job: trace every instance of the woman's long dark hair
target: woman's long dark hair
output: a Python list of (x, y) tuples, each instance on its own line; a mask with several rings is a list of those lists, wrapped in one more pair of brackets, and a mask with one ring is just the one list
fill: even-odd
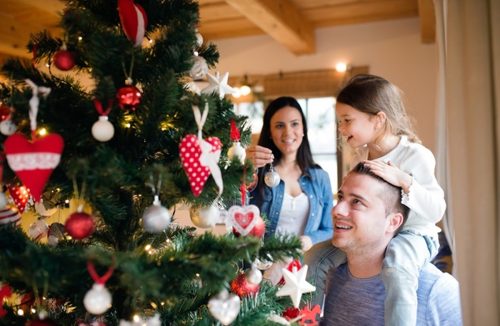
[(269, 103), (265, 111), (263, 119), (263, 125), (258, 142), (258, 145), (271, 149), (274, 156), (274, 165), (280, 162), (282, 154), (276, 146), (271, 138), (271, 119), (277, 111), (288, 106), (296, 109), (300, 113), (302, 121), (304, 135), (300, 146), (297, 153), (297, 163), (303, 173), (312, 167), (319, 167), (314, 161), (312, 155), (308, 138), (308, 131), (306, 119), (301, 107), (297, 100), (293, 97), (283, 96), (276, 99)]

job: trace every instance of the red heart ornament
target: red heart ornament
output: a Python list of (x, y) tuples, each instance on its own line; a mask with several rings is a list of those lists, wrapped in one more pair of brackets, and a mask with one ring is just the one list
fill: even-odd
[(241, 206), (235, 205), (230, 208), (228, 212), (229, 217), (229, 221), (239, 234), (245, 236), (249, 234), (258, 222), (260, 218), (260, 211), (258, 207), (254, 205)]
[(30, 192), (29, 191), (25, 186), (21, 186), (9, 185), (7, 189), (19, 212), (21, 214), (24, 212), (25, 208), (30, 196)]
[(4, 149), (8, 163), (11, 168), (23, 183), (29, 190), (34, 199), (38, 202), (41, 198), (44, 187), (53, 170), (59, 163), (64, 144), (63, 139), (59, 134), (52, 134), (30, 141), (21, 134), (14, 134), (6, 139), (4, 145)]
[[(202, 191), (205, 183), (211, 173), (209, 167), (200, 163), (201, 150), (197, 136), (192, 134), (185, 136), (182, 140), (179, 147), (180, 151), (180, 156), (183, 168), (187, 174), (193, 194), (198, 197)], [(209, 137), (205, 140), (212, 146), (210, 152), (216, 152), (221, 150), (222, 144), (219, 138), (215, 137)]]

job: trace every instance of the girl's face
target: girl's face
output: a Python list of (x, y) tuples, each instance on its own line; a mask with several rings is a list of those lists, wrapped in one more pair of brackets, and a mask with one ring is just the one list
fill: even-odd
[(304, 134), (304, 129), (301, 115), (299, 111), (293, 107), (287, 106), (280, 109), (271, 117), (270, 124), (270, 131), (273, 142), (283, 155), (296, 155), (299, 147), (301, 145)]
[(335, 107), (339, 133), (344, 137), (346, 141), (351, 147), (356, 148), (373, 143), (377, 138), (378, 135), (377, 130), (377, 117), (360, 111), (346, 104), (341, 103), (337, 103)]

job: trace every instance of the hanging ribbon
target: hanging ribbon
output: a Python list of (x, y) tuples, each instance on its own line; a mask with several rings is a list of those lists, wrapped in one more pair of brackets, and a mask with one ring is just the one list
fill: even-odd
[(25, 82), (31, 87), (32, 91), (32, 96), (29, 101), (30, 109), (29, 111), (30, 125), (32, 132), (32, 139), (35, 134), (35, 131), (37, 127), (37, 122), (36, 120), (38, 112), (39, 102), (39, 95), (45, 97), (50, 94), (52, 88), (41, 86), (37, 86), (34, 82), (29, 79), (25, 79)]
[(202, 129), (207, 117), (209, 109), (208, 103), (206, 103), (202, 114), (197, 106), (193, 106), (193, 111), (196, 123), (198, 127), (198, 141), (201, 151), (200, 159), (199, 160), (202, 165), (208, 167), (213, 177), (215, 182), (218, 187), (219, 191), (218, 195), (214, 202), (215, 203), (222, 194), (223, 190), (223, 183), (221, 171), (218, 164), (220, 157), (220, 150), (214, 151), (211, 144), (202, 138)]
[(113, 101), (114, 100), (110, 99), (108, 101), (108, 105), (106, 109), (107, 110), (104, 110), (101, 103), (98, 99), (94, 99), (94, 105), (96, 109), (97, 112), (102, 116), (106, 116), (110, 113)]
[(92, 278), (97, 284), (104, 285), (109, 279), (112, 275), (114, 270), (114, 264), (108, 268), (107, 272), (102, 276), (99, 276), (96, 271), (94, 265), (91, 261), (87, 261), (87, 268), (89, 273)]

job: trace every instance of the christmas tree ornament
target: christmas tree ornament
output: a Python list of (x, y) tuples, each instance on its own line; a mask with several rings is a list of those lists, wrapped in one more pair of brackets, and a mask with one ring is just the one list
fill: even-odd
[(4, 121), (10, 119), (13, 111), (13, 109), (9, 106), (3, 103), (1, 103), (0, 106), (0, 121)]
[(17, 208), (20, 214), (22, 214), (25, 210), (30, 196), (30, 192), (29, 191), (25, 186), (9, 185), (8, 184), (7, 189), (9, 194)]
[(271, 163), (269, 170), (265, 173), (264, 177), (264, 181), (267, 186), (273, 188), (277, 186), (280, 182), (280, 180), (281, 180), (279, 175), (274, 168), (272, 164)]
[(243, 235), (241, 236), (251, 235), (255, 237), (259, 238), (263, 236), (265, 232), (265, 224), (260, 215), (260, 211), (257, 206), (253, 205), (249, 205), (245, 206), (233, 205), (228, 211), (228, 222), (233, 228), (233, 233), (237, 236)]
[(289, 321), (298, 317), (299, 317), (301, 311), (299, 308), (293, 307), (288, 307), (283, 311), (282, 316), (284, 317)]
[(202, 34), (197, 30), (196, 31), (196, 45), (198, 48), (202, 46), (204, 41)]
[(94, 103), (96, 109), (100, 115), (98, 121), (95, 122), (92, 127), (91, 132), (94, 138), (99, 141), (104, 142), (109, 141), (113, 137), (114, 133), (114, 128), (112, 124), (108, 120), (108, 115), (111, 110), (112, 100), (108, 101), (108, 109), (104, 110), (100, 101), (95, 98)]
[(228, 151), (228, 157), (231, 161), (235, 158), (239, 160), (242, 165), (244, 164), (246, 155), (246, 151), (245, 150), (242, 146), (240, 142), (240, 133), (238, 129), (234, 120), (231, 120), (231, 126), (230, 137), (233, 143), (232, 144)]
[(308, 306), (304, 306), (300, 312), (301, 320), (300, 318), (299, 325), (302, 326), (318, 326), (319, 324), (318, 320), (317, 320), (316, 316), (321, 314), (321, 310), (320, 305), (316, 304), (311, 310)]
[(47, 235), (48, 231), (48, 226), (44, 219), (38, 219), (30, 225), (27, 233), (30, 238), (36, 241), (41, 239), (42, 238)]
[[(290, 272), (293, 272), (294, 268), (296, 270), (300, 270), (302, 266), (301, 265), (300, 260), (296, 259), (293, 259), (291, 262), (290, 261), (286, 267)], [(281, 277), (280, 282), (279, 280), (278, 285), (283, 285), (285, 284), (285, 280), (284, 277)], [(281, 272), (281, 267), (280, 270)]]
[(91, 289), (85, 294), (83, 302), (86, 310), (90, 313), (95, 315), (99, 315), (104, 313), (111, 307), (112, 303), (112, 299), (111, 295), (107, 289), (106, 290), (105, 284), (109, 279), (113, 272), (114, 268), (110, 267), (106, 273), (102, 276), (98, 275), (92, 262), (88, 261), (87, 264), (87, 268), (92, 278), (95, 282)]
[(203, 228), (210, 228), (214, 227), (219, 220), (220, 215), (219, 208), (213, 204), (207, 207), (191, 207), (189, 213), (190, 211), (190, 217), (192, 222), (196, 227)]
[(11, 296), (13, 292), (11, 287), (7, 284), (3, 283), (5, 284), (0, 283), (0, 303), (2, 303), (0, 306), (0, 318), (2, 318), (7, 314), (7, 310), (4, 309), (3, 306), (4, 299), (9, 297)]
[(209, 69), (208, 65), (206, 61), (203, 57), (194, 54), (193, 59), (193, 65), (190, 70), (189, 74), (194, 81), (201, 80), (205, 79), (205, 78), (208, 73)]
[(53, 170), (59, 163), (64, 144), (61, 136), (55, 133), (39, 138), (34, 138), (35, 132), (37, 127), (36, 118), (38, 112), (39, 94), (46, 96), (50, 93), (50, 88), (40, 87), (33, 83), (31, 80), (27, 79), (26, 82), (32, 89), (33, 94), (29, 102), (30, 106), (29, 116), (33, 139), (30, 141), (21, 134), (15, 134), (8, 137), (4, 143), (4, 149), (7, 159), (9, 165), (23, 183), (29, 190), (35, 201), (40, 201), (43, 190), (47, 181)]
[(247, 278), (245, 273), (239, 273), (237, 277), (230, 283), (230, 288), (232, 292), (236, 294), (241, 298), (252, 295), (256, 295), (260, 289), (260, 285), (259, 284), (251, 283)]
[(134, 43), (134, 46), (141, 46), (145, 33), (146, 28), (148, 21), (146, 13), (144, 9), (139, 4), (135, 4), (133, 0), (118, 0), (118, 8), (119, 16), (123, 31), (128, 39)]
[(0, 123), (0, 133), (1, 133), (6, 136), (9, 136), (15, 133), (17, 129), (17, 127), (12, 120), (8, 119), (1, 122)]
[(120, 108), (124, 110), (129, 110), (134, 111), (140, 103), (142, 97), (142, 93), (136, 86), (132, 85), (132, 80), (128, 77), (124, 86), (119, 89), (116, 95)]
[(212, 316), (216, 319), (223, 325), (229, 325), (235, 320), (239, 313), (240, 309), (240, 297), (234, 294), (230, 293), (225, 289), (216, 296), (211, 298), (208, 303), (208, 308)]
[(120, 320), (119, 326), (162, 326), (160, 316), (157, 312), (153, 317), (149, 318), (143, 318), (145, 319), (138, 317), (139, 318), (134, 317), (134, 321), (130, 322), (122, 320)]
[(204, 110), (202, 115), (197, 105), (192, 107), (195, 118), (198, 128), (198, 136), (190, 134), (183, 138), (179, 146), (179, 152), (182, 165), (187, 176), (194, 196), (198, 197), (202, 191), (204, 185), (210, 174), (212, 175), (215, 182), (219, 189), (218, 197), (222, 194), (223, 188), (223, 184), (222, 175), (218, 164), (221, 152), (222, 144), (219, 138), (215, 137), (208, 137), (205, 141), (202, 137), (202, 129), (208, 114), (208, 104), (205, 104)]
[(167, 208), (161, 205), (158, 195), (155, 195), (153, 205), (148, 207), (144, 212), (142, 219), (143, 223), (143, 227), (146, 232), (153, 233), (160, 233), (166, 230), (169, 225), (171, 221), (171, 215)]
[(261, 283), (263, 277), (261, 272), (256, 266), (252, 264), (252, 267), (246, 273), (246, 277), (248, 281), (249, 282), (253, 284), (260, 284), (260, 281)]
[(235, 89), (228, 85), (228, 79), (229, 73), (226, 72), (221, 78), (219, 71), (215, 75), (207, 74), (209, 85), (202, 90), (202, 93), (207, 94), (217, 93), (220, 99), (222, 100), (226, 94), (235, 94)]
[(21, 217), (17, 209), (8, 207), (3, 207), (5, 208), (0, 209), (0, 225), (19, 225)]
[(63, 71), (67, 71), (71, 69), (75, 66), (75, 60), (74, 53), (70, 51), (67, 50), (66, 44), (63, 44), (61, 48), (55, 54), (53, 58), (54, 65), (60, 70)]
[(79, 240), (84, 239), (90, 236), (94, 232), (95, 228), (94, 218), (90, 215), (82, 211), (82, 207), (79, 207), (77, 212), (71, 214), (65, 223), (65, 229), (68, 234), (73, 238)]
[(306, 281), (308, 266), (304, 265), (299, 271), (294, 267), (292, 272), (285, 268), (282, 269), (283, 275), (285, 279), (285, 285), (278, 290), (275, 296), (290, 296), (293, 303), (294, 307), (298, 308), (300, 303), (301, 298), (303, 293), (313, 292), (317, 289), (312, 285)]
[(65, 227), (62, 223), (54, 222), (49, 226), (48, 235), (47, 241), (50, 246), (55, 247), (59, 242), (60, 241), (65, 239)]
[(273, 262), (271, 257), (268, 259), (262, 259), (256, 258), (252, 265), (254, 265), (260, 270), (266, 270), (270, 268), (272, 266)]

